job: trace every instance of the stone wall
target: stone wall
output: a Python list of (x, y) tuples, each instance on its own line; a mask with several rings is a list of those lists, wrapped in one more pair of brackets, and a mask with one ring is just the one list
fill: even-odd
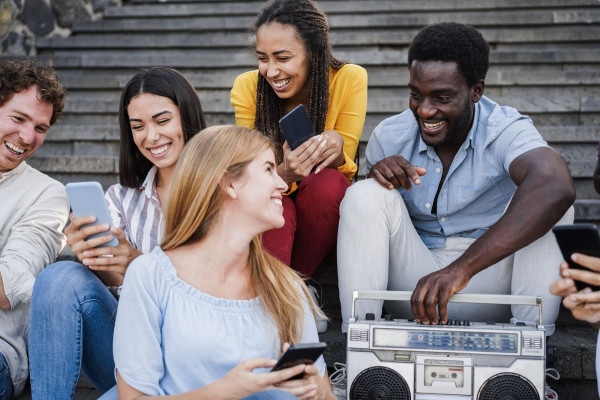
[(39, 37), (68, 36), (73, 23), (95, 20), (102, 16), (105, 6), (121, 5), (121, 0), (0, 0), (0, 54), (7, 55), (27, 55), (32, 56), (36, 54), (35, 43), (35, 38)]

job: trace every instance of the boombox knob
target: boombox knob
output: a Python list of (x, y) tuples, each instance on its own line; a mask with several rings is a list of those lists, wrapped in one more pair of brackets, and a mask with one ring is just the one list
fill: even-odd
[(365, 318), (367, 320), (375, 320), (375, 317), (374, 313), (366, 313)]
[(385, 316), (385, 320), (388, 321), (393, 321), (393, 315), (390, 314), (386, 314)]

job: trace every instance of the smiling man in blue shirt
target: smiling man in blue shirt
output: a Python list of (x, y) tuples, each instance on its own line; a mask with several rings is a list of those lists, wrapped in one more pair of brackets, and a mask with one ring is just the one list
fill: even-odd
[[(426, 27), (415, 37), (409, 49), (410, 89), (409, 110), (385, 120), (373, 132), (366, 150), (368, 179), (355, 184), (348, 191), (341, 207), (338, 243), (338, 273), (344, 331), (350, 314), (353, 290), (413, 290), (411, 304), (386, 303), (386, 311), (397, 317), (414, 317), (416, 321), (426, 324), (447, 323), (448, 319), (506, 322), (511, 316), (518, 320), (537, 321), (537, 310), (533, 307), (509, 307), (456, 304), (448, 304), (449, 297), (458, 292), (517, 294), (543, 296), (544, 322), (551, 335), (561, 299), (548, 293), (548, 285), (558, 277), (558, 266), (562, 257), (549, 230), (555, 224), (572, 222), (575, 191), (569, 171), (561, 156), (547, 145), (529, 118), (520, 114), (514, 108), (501, 106), (483, 95), (489, 60), (489, 48), (480, 33), (472, 27), (453, 23), (443, 23)], [(380, 316), (381, 301), (357, 302), (357, 314), (363, 316), (368, 311)]]

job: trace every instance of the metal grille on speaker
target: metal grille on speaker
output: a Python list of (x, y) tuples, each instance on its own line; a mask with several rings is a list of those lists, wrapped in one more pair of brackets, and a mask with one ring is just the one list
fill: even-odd
[(539, 400), (540, 398), (538, 392), (530, 381), (519, 375), (508, 373), (496, 375), (489, 379), (481, 386), (477, 400)]
[(411, 398), (409, 387), (404, 379), (401, 375), (391, 369), (384, 367), (370, 367), (359, 373), (352, 383), (350, 391), (350, 399), (355, 400), (410, 400)]

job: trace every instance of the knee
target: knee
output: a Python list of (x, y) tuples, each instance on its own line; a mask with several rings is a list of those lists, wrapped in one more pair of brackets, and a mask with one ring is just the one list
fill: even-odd
[(313, 174), (301, 182), (299, 189), (298, 197), (305, 197), (309, 196), (321, 204), (334, 204), (338, 207), (346, 191), (350, 185), (345, 176), (336, 169), (327, 168), (321, 171), (317, 174)]
[(67, 296), (72, 293), (75, 292), (87, 282), (96, 276), (83, 265), (77, 262), (69, 261), (62, 261), (53, 264), (43, 270), (36, 278), (34, 285), (32, 299), (32, 306), (35, 304), (48, 304), (48, 298), (56, 299), (62, 296)]
[(397, 190), (389, 190), (381, 186), (373, 179), (367, 179), (355, 183), (347, 190), (340, 207), (340, 218), (349, 217), (355, 218), (363, 216), (368, 218), (372, 216), (374, 212), (385, 210), (393, 197), (398, 197), (401, 202), (402, 200)]

